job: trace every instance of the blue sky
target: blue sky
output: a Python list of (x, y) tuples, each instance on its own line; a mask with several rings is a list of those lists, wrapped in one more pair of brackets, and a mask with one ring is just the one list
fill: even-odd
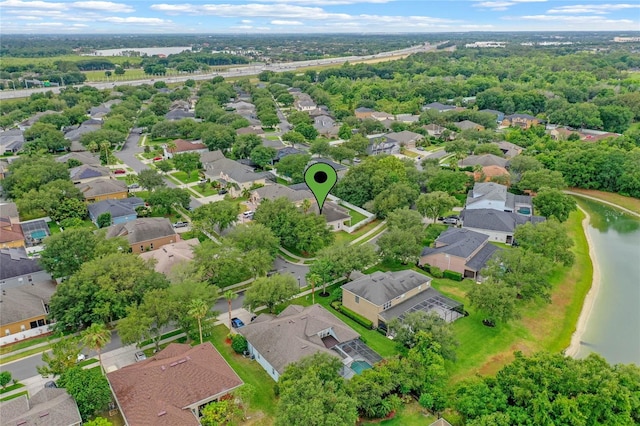
[(385, 33), (483, 31), (640, 31), (640, 0), (629, 0), (623, 3), (583, 0), (574, 1), (532, 0), (452, 0), (440, 1), (418, 0), (196, 0), (189, 1), (171, 0), (84, 1), (0, 0), (0, 31), (4, 34), (22, 33), (45, 34), (75, 33), (80, 34), (125, 33)]

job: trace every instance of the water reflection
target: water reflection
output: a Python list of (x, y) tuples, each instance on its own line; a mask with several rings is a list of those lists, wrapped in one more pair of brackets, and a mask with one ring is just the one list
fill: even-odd
[(611, 229), (621, 234), (631, 233), (640, 229), (640, 221), (626, 213), (603, 204), (576, 196), (579, 205), (588, 211), (591, 215), (590, 225), (599, 231), (605, 233)]

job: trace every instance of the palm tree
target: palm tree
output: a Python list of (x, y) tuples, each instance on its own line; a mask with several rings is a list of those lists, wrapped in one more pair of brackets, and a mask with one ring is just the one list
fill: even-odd
[(188, 314), (189, 315), (197, 319), (198, 323), (200, 340), (200, 344), (203, 344), (202, 324), (201, 322), (203, 318), (205, 318), (209, 311), (209, 307), (203, 299), (197, 298), (198, 299), (193, 299), (189, 305)]
[(101, 349), (105, 347), (111, 340), (111, 331), (102, 323), (94, 323), (81, 333), (81, 339), (84, 346), (96, 351), (97, 352), (102, 373), (104, 374), (104, 370), (101, 358)]
[(321, 279), (320, 275), (313, 273), (309, 273), (306, 278), (309, 283), (311, 284), (312, 290), (312, 304), (315, 304), (315, 286)]
[(109, 157), (108, 157), (111, 146), (110, 142), (106, 141), (102, 141), (104, 142), (100, 142), (99, 146), (101, 151), (104, 150), (105, 154), (105, 161), (108, 166), (109, 162)]
[(310, 210), (311, 206), (312, 205), (310, 200), (307, 198), (302, 201), (301, 206), (302, 209), (305, 214)]
[(175, 141), (170, 141), (166, 143), (167, 151), (168, 151), (172, 154), (174, 153), (177, 148)]
[(238, 297), (237, 293), (235, 293), (231, 290), (228, 290), (224, 292), (223, 297), (227, 300), (228, 306), (229, 327), (230, 331), (232, 327), (231, 320), (232, 301)]
[(98, 145), (94, 140), (87, 145), (87, 149), (91, 152), (93, 153), (97, 151), (99, 147), (98, 146)]

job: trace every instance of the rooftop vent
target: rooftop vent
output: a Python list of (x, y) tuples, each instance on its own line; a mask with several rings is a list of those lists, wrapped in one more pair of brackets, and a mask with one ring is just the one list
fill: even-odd
[(157, 416), (160, 417), (165, 415), (168, 413), (164, 410), (162, 411), (160, 411)]
[(176, 362), (179, 364), (181, 364), (187, 362), (187, 359), (181, 359)]
[(162, 372), (163, 371), (167, 370), (166, 369), (166, 368), (163, 364), (161, 367)]
[(174, 362), (170, 364), (170, 368), (171, 367), (178, 365), (178, 362)]
[(45, 412), (43, 413), (42, 413), (38, 416), (41, 418), (49, 415), (49, 412)]

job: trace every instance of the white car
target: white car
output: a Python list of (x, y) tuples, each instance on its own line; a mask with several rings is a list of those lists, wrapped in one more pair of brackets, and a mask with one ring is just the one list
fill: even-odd
[(76, 362), (78, 363), (83, 361), (86, 360), (86, 355), (85, 355), (81, 353), (77, 356), (77, 358)]

